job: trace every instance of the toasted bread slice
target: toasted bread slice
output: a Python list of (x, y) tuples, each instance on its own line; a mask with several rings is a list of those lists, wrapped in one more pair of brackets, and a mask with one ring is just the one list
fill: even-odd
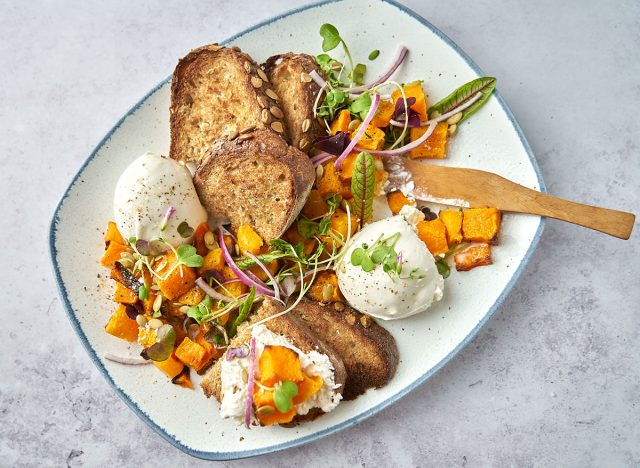
[(211, 216), (231, 221), (233, 230), (244, 224), (252, 226), (261, 237), (267, 241), (280, 237), (292, 223), (302, 208), (314, 182), (315, 172), (307, 155), (289, 145), (275, 133), (268, 130), (264, 129), (241, 135), (233, 141), (223, 140), (216, 142), (197, 168), (194, 178), (194, 184), (201, 201)]
[(333, 348), (343, 360), (347, 373), (347, 378), (342, 399), (352, 400), (370, 388), (379, 388), (388, 383), (395, 374), (399, 360), (399, 354), (394, 338), (371, 318), (342, 303), (324, 304), (304, 298), (294, 311), (303, 321), (305, 325), (323, 341)]
[(326, 130), (318, 119), (314, 118), (314, 106), (320, 87), (309, 77), (309, 73), (315, 70), (320, 76), (324, 75), (313, 56), (302, 54), (287, 53), (270, 57), (263, 66), (276, 92), (280, 97), (285, 121), (291, 144), (305, 152), (309, 152), (317, 136), (326, 134)]
[[(305, 353), (315, 350), (328, 356), (334, 368), (334, 383), (339, 386), (336, 391), (341, 394), (347, 376), (343, 362), (336, 352), (330, 347), (317, 338), (315, 334), (310, 331), (296, 315), (289, 313), (265, 322), (265, 326), (274, 333), (282, 335), (288, 339), (295, 346)], [(273, 315), (283, 310), (283, 306), (276, 302), (267, 298), (248, 323), (241, 325), (238, 330), (238, 334), (230, 342), (229, 347), (237, 347), (250, 342), (252, 330), (248, 326)], [(207, 397), (215, 397), (218, 402), (222, 402), (221, 373), (222, 357), (206, 373), (201, 382), (201, 387)], [(307, 415), (295, 417), (298, 421), (311, 419), (318, 416), (322, 411), (314, 408)]]
[(286, 129), (283, 123), (276, 93), (270, 86), (266, 75), (248, 54), (241, 52), (239, 48), (231, 48), (214, 45), (208, 45), (193, 50), (178, 62), (172, 78), (171, 89), (170, 124), (170, 156), (177, 160), (198, 162), (206, 153), (215, 140), (235, 135), (247, 129), (256, 128), (267, 128), (282, 136), (286, 136)]

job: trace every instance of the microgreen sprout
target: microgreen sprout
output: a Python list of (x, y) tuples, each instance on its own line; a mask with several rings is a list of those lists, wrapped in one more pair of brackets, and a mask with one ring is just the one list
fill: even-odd
[(380, 50), (376, 50), (378, 49), (374, 50), (368, 55), (368, 59), (370, 60), (374, 60), (379, 56), (380, 52)]
[(138, 296), (140, 300), (145, 300), (149, 299), (149, 290), (147, 286), (143, 284), (143, 285), (140, 286), (138, 290)]
[(274, 392), (274, 402), (278, 410), (282, 413), (286, 413), (291, 410), (292, 402), (292, 398), (298, 394), (299, 390), (297, 384), (292, 381), (286, 380), (275, 385)]

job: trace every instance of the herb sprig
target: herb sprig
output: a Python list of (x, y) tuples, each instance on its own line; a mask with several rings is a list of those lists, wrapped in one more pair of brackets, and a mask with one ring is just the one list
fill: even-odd
[(375, 186), (375, 161), (372, 155), (367, 152), (360, 152), (355, 161), (351, 184), (351, 190), (353, 197), (353, 210), (359, 218), (361, 227), (372, 218), (373, 206), (373, 201)]

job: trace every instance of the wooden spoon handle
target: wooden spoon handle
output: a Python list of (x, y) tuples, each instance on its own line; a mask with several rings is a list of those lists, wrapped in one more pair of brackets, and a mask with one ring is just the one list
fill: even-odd
[(518, 188), (510, 200), (504, 200), (502, 210), (535, 214), (565, 221), (599, 231), (625, 240), (629, 238), (635, 222), (635, 215), (631, 213), (588, 205), (574, 202), (543, 193), (515, 184)]

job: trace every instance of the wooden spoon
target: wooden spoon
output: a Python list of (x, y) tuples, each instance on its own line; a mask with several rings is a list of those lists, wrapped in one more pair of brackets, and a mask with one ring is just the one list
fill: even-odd
[(517, 184), (493, 173), (472, 169), (439, 166), (403, 158), (388, 158), (392, 160), (386, 165), (391, 172), (390, 179), (393, 183), (393, 172), (400, 170), (399, 163), (411, 174), (415, 187), (413, 195), (416, 199), (458, 206), (478, 207), (489, 206), (505, 211), (533, 214), (557, 219), (589, 228), (623, 239), (629, 239), (635, 220), (635, 214), (582, 204), (555, 197)]

